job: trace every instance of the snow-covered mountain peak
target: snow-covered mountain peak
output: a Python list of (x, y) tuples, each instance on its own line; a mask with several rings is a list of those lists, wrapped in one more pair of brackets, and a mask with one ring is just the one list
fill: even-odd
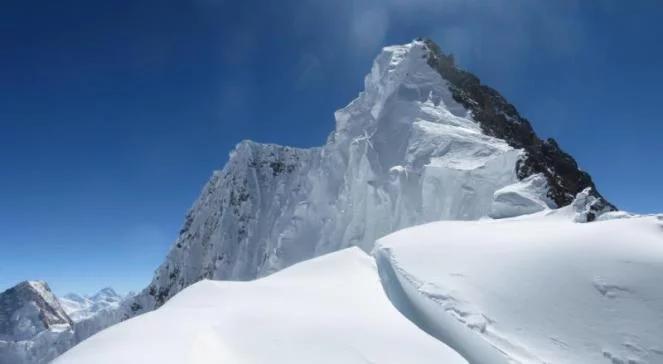
[(24, 281), (0, 294), (0, 363), (44, 363), (50, 360), (63, 351), (75, 344), (73, 332), (73, 323), (45, 282), (41, 281)]
[(23, 340), (30, 339), (44, 330), (48, 330), (52, 328), (69, 328), (73, 323), (62, 308), (59, 302), (46, 283), (42, 281), (24, 281), (0, 294), (0, 339), (9, 340)]
[(114, 289), (110, 287), (107, 287), (102, 289), (98, 292), (90, 297), (91, 300), (95, 302), (104, 301), (119, 301), (121, 300), (123, 296), (122, 296), (117, 293), (116, 293)]
[(588, 174), (579, 170), (573, 158), (561, 151), (556, 142), (539, 140), (526, 119), (496, 91), (481, 84), (477, 77), (456, 67), (453, 57), (446, 55), (430, 40), (416, 40), (407, 44), (385, 47), (376, 58), (365, 80), (365, 88), (356, 99), (335, 113), (336, 126), (326, 144), (319, 148), (303, 149), (244, 141), (237, 145), (224, 168), (215, 172), (187, 216), (179, 237), (148, 288), (136, 297), (130, 315), (159, 306), (182, 289), (204, 278), (213, 279), (248, 280), (266, 275), (300, 261), (353, 245), (370, 252), (376, 239), (401, 228), (437, 220), (473, 220), (486, 216), (509, 217), (567, 205), (586, 187), (592, 187), (592, 195), (600, 202), (592, 205), (593, 213), (586, 216), (591, 220), (597, 213), (611, 207), (598, 194)]
[[(472, 121), (468, 111), (453, 99), (448, 83), (427, 62), (431, 51), (425, 41), (415, 40), (409, 44), (385, 47), (375, 59), (371, 69), (364, 81), (364, 91), (346, 107), (336, 112), (336, 138), (341, 140), (371, 135), (386, 124), (381, 122), (386, 114), (392, 113), (394, 106), (405, 107), (403, 111), (408, 112), (414, 116), (421, 113), (424, 119), (433, 118), (438, 122), (479, 130), (478, 125)], [(412, 123), (417, 118), (408, 118), (399, 122)], [(429, 112), (435, 114), (426, 116)]]
[(118, 308), (125, 298), (110, 287), (106, 287), (92, 295), (88, 296), (84, 296), (74, 293), (67, 294), (59, 298), (60, 303), (65, 311), (74, 322), (79, 322), (90, 318), (97, 314), (101, 311), (105, 310)]

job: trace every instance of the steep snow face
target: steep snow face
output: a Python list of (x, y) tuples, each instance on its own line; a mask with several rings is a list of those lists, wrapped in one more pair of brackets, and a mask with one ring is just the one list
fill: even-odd
[(149, 287), (135, 299), (130, 315), (154, 308), (182, 289), (201, 279), (247, 280), (263, 276), (303, 260), (350, 246), (358, 246), (368, 252), (376, 239), (400, 228), (442, 219), (476, 219), (489, 214), (495, 191), (517, 182), (515, 170), (522, 153), (501, 140), (484, 135), (465, 108), (454, 101), (447, 82), (427, 64), (428, 48), (424, 42), (416, 41), (406, 45), (385, 48), (377, 58), (365, 80), (365, 91), (346, 107), (336, 112), (336, 128), (324, 147), (306, 150), (244, 141), (237, 146), (223, 170), (215, 173), (190, 211), (179, 237)]
[(572, 205), (561, 209), (512, 219), (438, 222), (405, 229), (380, 239), (374, 251), (385, 287), (395, 305), (422, 328), (451, 346), (473, 363), (582, 363), (586, 364), (621, 363), (663, 363), (663, 291), (660, 287), (660, 278), (663, 274), (663, 216), (636, 217), (623, 214), (604, 214), (602, 221), (585, 224), (573, 222), (586, 213), (588, 190)]
[(7, 290), (0, 294), (0, 363), (45, 363), (51, 360), (60, 353), (73, 345), (74, 338), (71, 320), (62, 308), (59, 302), (46, 283), (39, 281), (25, 281)]
[(178, 363), (313, 363), (395, 363), (468, 363), (459, 354), (420, 330), (400, 314), (390, 303), (381, 286), (373, 258), (356, 248), (351, 248), (305, 262), (265, 278), (249, 282), (224, 282), (203, 280), (184, 290), (158, 310), (123, 322), (104, 331), (85, 341), (55, 360), (54, 364), (123, 363), (157, 364)]

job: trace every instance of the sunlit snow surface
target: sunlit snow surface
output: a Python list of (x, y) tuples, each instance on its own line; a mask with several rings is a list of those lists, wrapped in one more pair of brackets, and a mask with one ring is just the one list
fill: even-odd
[(190, 286), (157, 310), (124, 322), (103, 331), (75, 347), (56, 360), (56, 364), (91, 363), (160, 363), (234, 363), (348, 363), (467, 363), (460, 355), (417, 328), (392, 306), (382, 288), (374, 261), (370, 256), (355, 247), (302, 263), (263, 279), (250, 282), (225, 282), (205, 280)]
[(389, 295), (404, 313), (436, 337), (440, 338), (465, 355), (471, 363), (481, 363), (663, 363), (663, 217), (630, 217), (589, 223), (574, 223), (569, 208), (514, 219), (438, 222), (402, 230), (379, 240), (375, 253)]

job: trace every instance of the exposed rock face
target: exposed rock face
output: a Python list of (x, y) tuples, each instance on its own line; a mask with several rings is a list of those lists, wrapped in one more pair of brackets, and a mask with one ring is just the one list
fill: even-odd
[(46, 363), (62, 352), (75, 344), (73, 329), (73, 323), (61, 306), (59, 302), (46, 283), (39, 281), (25, 281), (11, 288), (0, 294), (0, 363), (4, 364), (37, 363)]
[[(514, 148), (524, 149), (526, 153), (517, 167), (517, 173), (520, 180), (535, 174), (542, 174), (547, 178), (549, 189), (548, 193), (558, 206), (570, 205), (576, 195), (589, 187), (592, 195), (600, 200), (595, 206), (595, 212), (606, 210), (616, 210), (616, 208), (601, 196), (588, 173), (580, 170), (573, 157), (561, 150), (556, 141), (551, 138), (544, 141), (538, 138), (528, 120), (521, 116), (513, 105), (509, 103), (495, 90), (482, 84), (476, 76), (457, 67), (452, 55), (445, 55), (433, 41), (425, 40), (426, 45), (431, 51), (428, 55), (428, 63), (448, 81), (455, 100), (471, 111), (474, 118), (480, 125), (484, 133), (504, 140)], [(596, 218), (590, 214), (590, 221)]]

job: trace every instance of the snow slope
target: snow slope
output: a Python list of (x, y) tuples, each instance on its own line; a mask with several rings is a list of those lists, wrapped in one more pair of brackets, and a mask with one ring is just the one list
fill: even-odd
[(460, 355), (421, 331), (398, 312), (390, 303), (382, 288), (373, 259), (357, 248), (351, 248), (305, 262), (265, 278), (250, 282), (227, 282), (203, 280), (184, 290), (156, 311), (131, 319), (105, 330), (85, 341), (55, 360), (54, 364), (153, 363), (280, 363), (396, 363), (467, 363)]
[(473, 363), (545, 363), (622, 364), (663, 363), (663, 290), (660, 285), (663, 274), (663, 216), (634, 217), (623, 214), (606, 215), (603, 221), (588, 223), (573, 222), (580, 203), (565, 208), (512, 219), (469, 221), (444, 221), (405, 229), (380, 239), (374, 252), (389, 296), (403, 313), (427, 331), (456, 349)]

